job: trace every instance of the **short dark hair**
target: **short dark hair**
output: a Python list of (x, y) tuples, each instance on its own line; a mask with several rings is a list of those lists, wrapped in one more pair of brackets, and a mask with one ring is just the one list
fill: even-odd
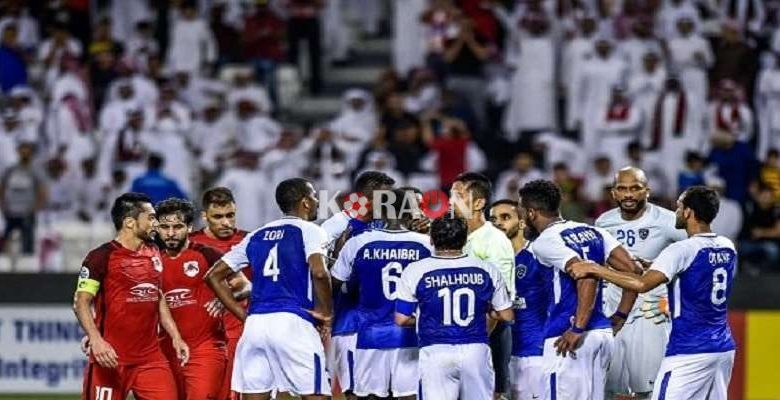
[(490, 201), (492, 189), (492, 185), (489, 179), (483, 174), (475, 172), (464, 172), (456, 177), (455, 182), (461, 182), (467, 186), (472, 193), (488, 202)]
[(354, 186), (354, 191), (364, 194), (372, 192), (382, 186), (391, 186), (395, 184), (395, 180), (384, 173), (376, 171), (367, 171), (360, 174), (355, 181)]
[(163, 215), (179, 214), (183, 222), (188, 225), (193, 223), (195, 215), (195, 207), (189, 200), (177, 198), (170, 198), (160, 202), (155, 207), (158, 219), (161, 219)]
[(780, 151), (777, 150), (779, 149), (773, 148), (767, 152), (767, 157), (776, 157), (780, 156)]
[(523, 207), (539, 210), (548, 214), (558, 214), (560, 208), (562, 197), (560, 189), (554, 182), (547, 180), (540, 179), (527, 182), (519, 191)]
[(151, 153), (148, 157), (147, 161), (147, 165), (148, 169), (153, 170), (161, 170), (164, 164), (164, 158), (161, 154), (157, 153)]
[(431, 224), (430, 231), (431, 240), (436, 250), (460, 250), (465, 246), (467, 239), (468, 231), (466, 223), (463, 219), (452, 216), (446, 216), (435, 219)]
[(225, 187), (215, 187), (205, 191), (202, 196), (201, 205), (203, 210), (207, 210), (211, 205), (225, 206), (231, 203), (235, 203), (235, 199), (231, 190)]
[(310, 183), (307, 179), (301, 178), (290, 178), (279, 183), (276, 189), (275, 196), (276, 201), (282, 212), (286, 214), (294, 210), (298, 203), (309, 194), (308, 184)]
[(519, 203), (516, 201), (509, 199), (501, 199), (492, 203), (489, 208), (491, 209), (497, 206), (502, 205), (507, 205), (513, 207), (517, 209), (519, 207)]
[(716, 190), (703, 186), (693, 186), (685, 190), (682, 200), (683, 207), (693, 209), (696, 219), (710, 225), (719, 212), (719, 197)]
[(146, 203), (152, 204), (150, 197), (143, 193), (131, 192), (123, 194), (116, 198), (111, 209), (111, 216), (113, 224), (117, 230), (121, 229), (124, 219), (129, 217), (135, 219), (143, 212), (142, 205)]

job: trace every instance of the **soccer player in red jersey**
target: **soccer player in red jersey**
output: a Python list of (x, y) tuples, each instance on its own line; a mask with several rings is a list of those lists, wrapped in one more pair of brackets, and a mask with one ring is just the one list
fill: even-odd
[(112, 219), (117, 231), (115, 239), (91, 251), (83, 262), (74, 299), (75, 313), (88, 338), (90, 359), (84, 375), (82, 400), (124, 400), (131, 389), (137, 400), (177, 399), (177, 389), (170, 366), (162, 352), (157, 337), (159, 325), (172, 337), (172, 346), (181, 364), (185, 365), (189, 357), (189, 348), (180, 335), (164, 297), (160, 293), (161, 276), (163, 268), (159, 250), (148, 242), (154, 235), (157, 224), (156, 215), (148, 196), (136, 193), (125, 193), (116, 199), (111, 210)]
[(170, 198), (157, 204), (156, 208), (159, 225), (157, 231), (162, 250), (163, 273), (162, 278), (162, 289), (174, 319), (184, 340), (190, 348), (190, 359), (186, 366), (180, 366), (167, 335), (163, 336), (163, 351), (168, 358), (177, 381), (180, 400), (197, 400), (216, 399), (222, 389), (227, 358), (225, 352), (225, 337), (222, 325), (221, 313), (211, 316), (206, 307), (215, 299), (215, 295), (204, 280), (205, 273), (223, 254), (217, 250), (188, 240), (195, 214), (194, 206), (188, 201), (175, 198)]
[[(202, 217), (206, 226), (202, 229), (191, 234), (189, 239), (194, 243), (199, 243), (219, 250), (224, 253), (228, 252), (232, 247), (243, 239), (247, 232), (236, 228), (236, 204), (232, 192), (228, 189), (221, 186), (207, 190), (202, 197)], [(230, 394), (230, 381), (235, 351), (243, 330), (243, 323), (231, 313), (226, 312), (223, 318), (224, 326), (227, 342), (227, 364), (222, 391), (218, 399), (222, 400), (237, 399), (237, 394)], [(251, 268), (247, 267), (230, 278), (228, 282), (235, 294), (243, 289), (251, 278)], [(242, 305), (247, 309), (248, 303), (243, 300)]]

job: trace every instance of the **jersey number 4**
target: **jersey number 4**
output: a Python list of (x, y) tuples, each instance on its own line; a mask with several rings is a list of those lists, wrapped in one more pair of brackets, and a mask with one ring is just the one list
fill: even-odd
[[(475, 294), (473, 290), (467, 287), (463, 287), (452, 291), (451, 288), (442, 288), (437, 293), (439, 298), (443, 298), (443, 325), (450, 326), (454, 324), (462, 327), (466, 327), (473, 321), (475, 314)], [(463, 315), (462, 300), (465, 296), (466, 304), (465, 316)]]
[(273, 282), (277, 282), (280, 271), (278, 267), (278, 259), (277, 244), (272, 247), (267, 256), (263, 269), (263, 276), (272, 277)]

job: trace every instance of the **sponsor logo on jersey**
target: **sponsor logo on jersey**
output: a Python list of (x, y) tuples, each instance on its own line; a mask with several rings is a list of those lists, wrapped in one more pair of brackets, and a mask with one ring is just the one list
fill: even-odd
[(80, 270), (79, 277), (81, 279), (88, 279), (90, 275), (90, 272), (88, 267), (84, 266), (82, 266)]
[(196, 261), (188, 261), (183, 264), (184, 274), (189, 277), (195, 277), (199, 272), (199, 263)]
[(527, 272), (527, 266), (523, 265), (524, 264), (520, 264), (516, 266), (516, 278), (519, 279), (523, 279), (525, 276)]
[(169, 291), (165, 293), (165, 299), (168, 304), (169, 308), (173, 309), (189, 305), (196, 304), (197, 300), (193, 298), (193, 295), (190, 289), (183, 288), (181, 289), (174, 289)]
[(638, 230), (639, 237), (643, 240), (645, 240), (649, 235), (649, 229), (647, 228), (642, 228)]
[(162, 272), (163, 268), (163, 266), (162, 262), (159, 257), (155, 256), (152, 256), (151, 259), (154, 269), (158, 272)]
[(159, 301), (159, 291), (158, 287), (154, 284), (150, 283), (142, 283), (135, 286), (130, 289), (130, 293), (133, 297), (129, 297), (126, 301), (130, 303), (148, 302), (155, 301)]

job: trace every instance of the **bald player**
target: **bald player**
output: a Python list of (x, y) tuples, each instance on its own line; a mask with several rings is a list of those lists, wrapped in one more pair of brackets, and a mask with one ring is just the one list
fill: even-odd
[[(671, 327), (665, 308), (667, 292), (663, 285), (639, 297), (629, 315), (621, 315), (616, 309), (622, 292), (620, 288), (608, 283), (604, 293), (604, 314), (625, 318), (624, 328), (617, 334), (606, 386), (608, 398), (649, 398), (661, 363)], [(651, 192), (645, 173), (640, 169), (627, 166), (616, 173), (611, 194), (619, 207), (606, 212), (595, 221), (595, 225), (606, 230), (622, 243), (635, 257), (651, 261), (670, 244), (687, 238), (685, 231), (675, 229), (675, 212), (647, 202)]]

